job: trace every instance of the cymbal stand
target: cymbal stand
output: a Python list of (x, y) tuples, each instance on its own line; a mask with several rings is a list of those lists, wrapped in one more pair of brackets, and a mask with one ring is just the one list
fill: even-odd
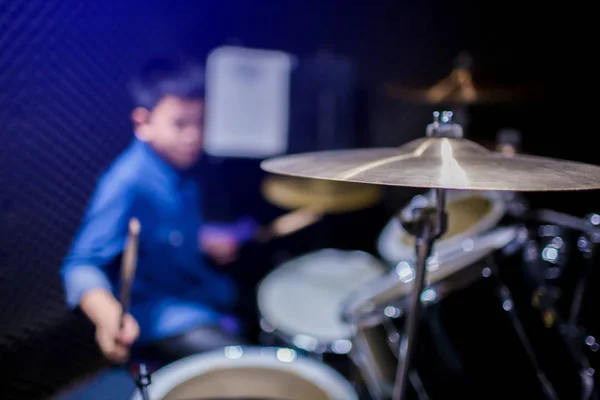
[[(405, 398), (411, 364), (417, 348), (416, 343), (416, 337), (423, 307), (421, 296), (424, 289), (427, 261), (432, 252), (435, 240), (441, 237), (447, 230), (446, 193), (444, 189), (434, 189), (436, 206), (412, 209), (412, 216), (400, 215), (399, 219), (405, 229), (415, 237), (416, 260), (414, 285), (411, 292), (410, 305), (405, 331), (400, 348), (399, 365), (397, 369), (393, 395), (393, 400), (401, 400)], [(427, 137), (462, 137), (463, 133), (461, 126), (451, 122), (453, 112), (443, 111), (440, 123), (440, 113), (436, 111), (434, 115), (434, 123), (427, 125)]]
[(447, 217), (445, 210), (446, 193), (442, 190), (436, 190), (436, 197), (437, 207), (419, 208), (413, 211), (413, 217), (411, 221), (406, 220), (402, 221), (403, 226), (416, 237), (416, 250), (417, 258), (414, 285), (411, 293), (409, 314), (407, 320), (407, 328), (400, 347), (400, 365), (396, 373), (396, 379), (393, 394), (393, 400), (400, 400), (404, 398), (406, 392), (411, 364), (416, 348), (416, 338), (422, 310), (421, 295), (424, 289), (427, 261), (432, 251), (435, 240), (443, 235), (446, 231)]

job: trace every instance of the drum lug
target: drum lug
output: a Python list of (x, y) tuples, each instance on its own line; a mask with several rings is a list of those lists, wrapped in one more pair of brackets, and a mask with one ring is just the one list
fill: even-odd
[(591, 351), (595, 353), (599, 351), (597, 350), (600, 350), (600, 344), (597, 342), (595, 337), (590, 335), (585, 338), (585, 343)]
[(263, 318), (261, 318), (259, 324), (260, 322), (260, 327), (262, 331), (269, 333), (273, 333), (275, 330), (276, 329)]

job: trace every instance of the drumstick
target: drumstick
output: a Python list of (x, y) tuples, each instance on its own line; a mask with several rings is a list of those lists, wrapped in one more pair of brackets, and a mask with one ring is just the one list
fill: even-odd
[(132, 217), (129, 222), (128, 236), (126, 241), (125, 250), (122, 258), (121, 269), (121, 286), (120, 301), (122, 305), (122, 311), (120, 324), (122, 328), (124, 321), (124, 316), (128, 313), (130, 302), (131, 289), (136, 270), (139, 236), (141, 229), (141, 225), (138, 219)]
[(308, 206), (283, 215), (277, 218), (266, 227), (261, 228), (253, 239), (259, 242), (264, 243), (276, 238), (283, 237), (298, 231), (319, 221), (323, 218), (324, 213), (316, 207), (312, 206)]

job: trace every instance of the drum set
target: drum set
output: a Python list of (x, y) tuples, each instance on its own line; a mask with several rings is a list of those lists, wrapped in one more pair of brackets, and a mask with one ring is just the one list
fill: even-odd
[[(286, 399), (371, 400), (436, 399), (449, 397), (499, 399), (512, 395), (544, 399), (595, 399), (595, 354), (599, 350), (593, 293), (595, 250), (600, 239), (600, 215), (592, 214), (582, 219), (547, 210), (530, 210), (521, 200), (519, 193), (600, 189), (600, 167), (568, 161), (491, 151), (463, 137), (463, 127), (453, 121), (451, 112), (436, 112), (423, 137), (399, 147), (326, 151), (282, 156), (263, 161), (261, 168), (273, 174), (326, 181), (427, 189), (398, 212), (382, 230), (377, 243), (380, 258), (365, 252), (327, 248), (305, 254), (281, 264), (261, 281), (256, 293), (265, 338), (277, 339), (263, 346), (235, 346), (186, 358), (158, 370), (152, 377), (149, 399)], [(357, 373), (346, 373), (328, 361), (332, 356), (344, 359)], [(136, 392), (131, 399), (142, 399)]]

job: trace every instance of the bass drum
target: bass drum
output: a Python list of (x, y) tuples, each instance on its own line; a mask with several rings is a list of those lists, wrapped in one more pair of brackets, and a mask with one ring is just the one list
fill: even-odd
[(321, 249), (290, 260), (282, 264), (269, 274), (259, 283), (257, 297), (258, 308), (261, 315), (261, 327), (265, 331), (276, 335), (288, 345), (307, 352), (318, 354), (328, 353), (347, 354), (351, 348), (351, 341), (355, 331), (354, 326), (341, 320), (341, 303), (349, 294), (368, 282), (386, 273), (385, 265), (369, 253), (353, 250)]
[[(555, 387), (540, 370), (536, 355), (532, 350), (532, 342), (543, 342), (545, 338), (528, 336), (524, 331), (519, 311), (532, 308), (527, 301), (515, 300), (525, 298), (521, 281), (522, 254), (528, 236), (526, 228), (506, 226), (494, 229), (484, 234), (465, 239), (454, 248), (438, 254), (429, 261), (426, 286), (422, 296), (425, 307), (422, 323), (419, 329), (415, 359), (415, 372), (409, 377), (413, 390), (431, 399), (447, 398), (453, 395), (463, 398), (505, 399), (509, 397), (538, 398), (558, 398)], [(404, 261), (387, 275), (364, 286), (349, 296), (344, 305), (343, 313), (345, 320), (359, 327), (354, 343), (355, 359), (375, 399), (388, 399), (393, 386), (405, 316), (408, 311), (408, 299), (413, 286), (414, 270), (410, 262)], [(551, 346), (545, 346), (548, 351), (553, 351)]]
[[(222, 349), (187, 357), (161, 368), (153, 374), (148, 390), (149, 398), (156, 400), (212, 400), (216, 399), (305, 400), (360, 400), (352, 385), (334, 370), (323, 364), (299, 354), (295, 350), (284, 348), (246, 347), (232, 346)], [(130, 400), (142, 400), (140, 393), (134, 393)]]
[[(462, 245), (465, 239), (476, 236), (493, 228), (499, 223), (506, 214), (509, 208), (510, 193), (492, 192), (477, 192), (448, 190), (446, 207), (448, 216), (447, 232), (434, 243), (433, 255), (443, 255), (449, 252), (453, 252)], [(391, 264), (415, 259), (415, 238), (406, 230), (395, 216), (386, 224), (379, 237), (377, 245), (379, 253), (384, 260)], [(415, 196), (409, 204), (400, 213), (410, 215), (413, 209), (430, 205), (433, 191), (426, 194)]]

